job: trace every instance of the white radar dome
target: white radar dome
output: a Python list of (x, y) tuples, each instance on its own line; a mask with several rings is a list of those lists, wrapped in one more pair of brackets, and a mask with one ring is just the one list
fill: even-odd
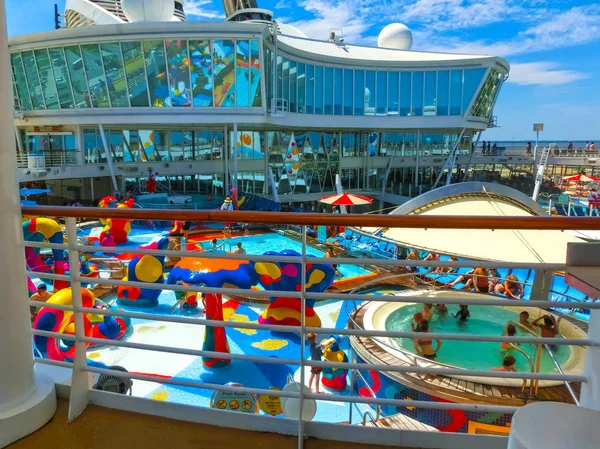
[(412, 33), (408, 27), (400, 23), (392, 23), (383, 28), (378, 37), (377, 43), (378, 47), (383, 48), (402, 50), (410, 50), (413, 42)]
[(173, 0), (121, 0), (122, 9), (129, 22), (155, 22), (170, 21), (175, 12)]

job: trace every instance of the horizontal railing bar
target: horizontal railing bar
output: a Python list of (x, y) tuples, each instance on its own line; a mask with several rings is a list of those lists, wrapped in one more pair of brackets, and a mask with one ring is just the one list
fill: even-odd
[(284, 213), (277, 212), (190, 210), (185, 209), (171, 210), (124, 209), (108, 208), (78, 208), (43, 206), (22, 206), (22, 213), (28, 216), (54, 216), (85, 218), (123, 218), (149, 220), (174, 220), (204, 222), (232, 222), (307, 225), (328, 225), (387, 228), (485, 229), (576, 230), (600, 230), (600, 219), (589, 217), (549, 217), (474, 216), (448, 216), (388, 214), (384, 215), (356, 214)]
[(365, 371), (367, 370), (383, 372), (414, 373), (432, 374), (448, 376), (483, 377), (507, 379), (533, 379), (557, 381), (561, 381), (580, 382), (584, 383), (588, 381), (587, 377), (579, 375), (559, 374), (548, 373), (514, 372), (509, 372), (482, 370), (475, 370), (455, 368), (438, 368), (419, 366), (396, 366), (381, 364), (370, 363), (366, 364), (338, 362), (330, 362), (306, 360), (305, 365), (325, 368), (354, 369)]
[(287, 333), (300, 334), (300, 328), (295, 326), (290, 326), (266, 324), (262, 324), (255, 322), (242, 322), (224, 321), (169, 315), (164, 315), (135, 312), (131, 312), (120, 309), (101, 309), (81, 308), (80, 311), (84, 313), (94, 313), (99, 315), (116, 316), (121, 316), (140, 319), (146, 319), (154, 321), (160, 321), (184, 324), (202, 325), (216, 327), (235, 328), (261, 330)]
[(69, 311), (73, 311), (73, 307), (69, 305), (66, 305), (54, 303), (48, 303), (46, 302), (29, 300), (29, 305), (34, 306), (42, 308), (47, 308), (51, 309)]
[(34, 335), (45, 337), (53, 338), (57, 338), (63, 340), (74, 341), (78, 340), (74, 334), (69, 334), (50, 331), (46, 331), (34, 329), (32, 329), (31, 332)]
[(63, 243), (64, 244), (56, 243), (52, 243), (45, 241), (39, 242), (35, 241), (31, 241), (25, 240), (24, 242), (24, 246), (26, 247), (39, 248), (60, 249), (64, 250), (68, 249), (68, 245)]
[(37, 363), (49, 365), (61, 367), (72, 369), (73, 367), (73, 363), (42, 358), (38, 357), (34, 357), (34, 363)]
[(260, 389), (256, 388), (239, 387), (217, 384), (188, 381), (180, 379), (167, 378), (148, 374), (143, 374), (126, 372), (90, 366), (85, 366), (82, 370), (90, 372), (128, 378), (136, 380), (153, 382), (161, 384), (167, 384), (181, 386), (219, 391), (223, 391), (240, 392), (260, 395), (265, 394), (273, 396), (277, 396), (291, 398), (300, 398), (300, 392), (285, 392), (281, 390)]
[(389, 405), (430, 409), (461, 410), (479, 412), (510, 413), (514, 413), (521, 407), (505, 406), (499, 406), (483, 404), (456, 403), (446, 402), (406, 400), (375, 398), (356, 396), (345, 396), (334, 394), (318, 394), (306, 393), (302, 396), (306, 399), (311, 399), (325, 401), (336, 402), (359, 403), (371, 405)]
[(233, 360), (244, 360), (268, 364), (285, 365), (301, 365), (300, 359), (287, 359), (272, 357), (251, 356), (243, 354), (229, 353), (172, 347), (161, 345), (155, 345), (125, 341), (100, 339), (99, 338), (85, 337), (81, 341), (97, 344), (101, 344), (107, 346), (111, 346), (168, 353), (203, 357), (218, 358)]
[[(62, 280), (70, 282), (74, 280), (71, 276), (63, 274), (57, 274), (45, 272), (38, 272), (34, 271), (26, 270), (26, 276), (31, 277), (36, 277), (42, 279)], [(95, 277), (94, 280), (98, 280)]]

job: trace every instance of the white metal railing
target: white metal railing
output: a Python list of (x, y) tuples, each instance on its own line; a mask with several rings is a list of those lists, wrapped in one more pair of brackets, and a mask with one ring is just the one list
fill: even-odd
[(32, 151), (17, 154), (17, 167), (25, 169), (40, 169), (73, 165), (79, 165), (80, 153), (82, 152), (73, 150), (74, 151)]
[[(181, 386), (300, 399), (298, 416), (302, 416), (304, 400), (309, 399), (355, 404), (386, 405), (432, 409), (462, 410), (476, 412), (514, 413), (519, 407), (485, 404), (437, 402), (337, 395), (317, 395), (313, 393), (276, 391), (262, 388), (240, 387), (180, 379), (169, 379), (154, 375), (127, 373), (87, 365), (86, 343), (200, 357), (212, 357), (261, 363), (297, 366), (300, 370), (300, 383), (305, 384), (305, 367), (314, 367), (404, 373), (528, 380), (546, 380), (566, 382), (587, 382), (587, 376), (577, 374), (487, 371), (425, 366), (399, 366), (386, 364), (316, 361), (306, 360), (305, 345), (301, 344), (299, 358), (283, 358), (265, 357), (234, 353), (226, 353), (128, 341), (105, 340), (86, 336), (83, 329), (83, 314), (90, 313), (106, 316), (135, 318), (175, 323), (283, 332), (298, 335), (303, 343), (307, 333), (330, 334), (376, 338), (419, 338), (424, 336), (420, 332), (308, 327), (305, 322), (306, 298), (321, 300), (334, 300), (409, 303), (429, 303), (431, 298), (412, 295), (399, 296), (387, 295), (378, 296), (361, 293), (340, 294), (306, 292), (306, 264), (330, 264), (332, 259), (308, 257), (306, 225), (301, 226), (302, 255), (298, 256), (270, 256), (247, 254), (242, 255), (170, 250), (154, 250), (134, 248), (86, 246), (78, 243), (76, 218), (66, 218), (67, 244), (53, 244), (45, 242), (25, 242), (28, 247), (68, 250), (70, 260), (77, 261), (81, 252), (99, 252), (203, 258), (296, 263), (300, 265), (301, 280), (300, 291), (273, 291), (181, 285), (168, 285), (108, 279), (102, 279), (101, 284), (200, 293), (212, 293), (233, 296), (275, 297), (280, 296), (300, 299), (300, 326), (289, 326), (227, 321), (117, 310), (83, 308), (80, 284), (90, 282), (75, 269), (68, 275), (30, 272), (26, 275), (70, 282), (73, 290), (73, 306), (68, 306), (31, 301), (29, 305), (75, 312), (75, 335), (47, 331), (33, 330), (34, 335), (58, 338), (75, 342), (75, 356), (72, 363), (37, 358), (35, 362), (73, 369), (69, 417), (73, 419), (84, 410), (90, 393), (85, 373), (110, 374), (131, 379)], [(580, 308), (580, 304), (567, 301), (547, 301), (540, 290), (532, 293), (532, 297), (542, 298), (525, 302), (471, 296), (467, 293), (457, 298), (444, 298), (445, 304), (483, 305), (493, 307), (518, 306), (567, 309)], [(498, 262), (466, 262), (337, 258), (334, 263), (357, 265), (474, 268), (498, 268)], [(549, 340), (539, 337), (518, 337), (431, 332), (426, 335), (432, 339), (482, 342), (546, 344)], [(536, 275), (549, 279), (553, 271), (565, 271), (565, 264), (526, 263), (501, 263), (505, 268), (529, 268), (537, 270)], [(600, 342), (589, 338), (584, 339), (564, 338), (553, 340), (553, 344), (563, 346), (600, 347)], [(297, 419), (298, 448), (302, 447), (305, 430), (305, 421)], [(600, 309), (600, 303), (585, 303), (588, 309)], [(279, 430), (275, 422), (271, 430)], [(534, 282), (534, 289), (543, 284)]]

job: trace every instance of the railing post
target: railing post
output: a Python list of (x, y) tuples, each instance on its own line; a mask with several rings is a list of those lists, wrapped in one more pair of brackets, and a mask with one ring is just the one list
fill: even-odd
[(535, 270), (534, 274), (534, 278), (531, 292), (530, 297), (533, 300), (548, 300), (550, 296), (550, 292), (553, 279), (555, 273), (550, 271), (544, 270)]
[(303, 413), (304, 403), (305, 367), (305, 312), (306, 290), (306, 252), (307, 238), (306, 227), (304, 224), (301, 229), (302, 235), (302, 248), (301, 271), (301, 302), (300, 313), (301, 317), (300, 322), (300, 379), (299, 406), (298, 429), (298, 449), (303, 449), (304, 429)]
[[(580, 406), (592, 409), (600, 410), (600, 346), (591, 346), (586, 349), (584, 372), (584, 376), (587, 377), (587, 382), (582, 383), (580, 397)], [(596, 344), (600, 343), (600, 310), (590, 310), (590, 315), (588, 331), (588, 339), (592, 340)]]
[(84, 315), (81, 311), (82, 307), (82, 300), (81, 285), (78, 266), (79, 262), (79, 252), (77, 246), (77, 235), (76, 218), (71, 217), (66, 219), (66, 227), (68, 243), (72, 297), (72, 305), (73, 309), (76, 339), (75, 346), (75, 352), (73, 364), (68, 419), (69, 423), (73, 421), (86, 409), (89, 399), (89, 393), (92, 382), (92, 374), (84, 370), (87, 364), (86, 353), (86, 343), (82, 340), (85, 336), (84, 323)]

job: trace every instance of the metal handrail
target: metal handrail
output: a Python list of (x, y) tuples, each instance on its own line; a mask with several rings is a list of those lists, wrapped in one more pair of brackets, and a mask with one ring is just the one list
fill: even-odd
[[(525, 356), (530, 365), (530, 369), (531, 373), (535, 373), (535, 366), (532, 358), (523, 349), (512, 343), (507, 344), (520, 353)], [(531, 332), (532, 331), (521, 324), (509, 319), (508, 324), (512, 324), (521, 328), (527, 331)], [(529, 391), (531, 395), (533, 387), (533, 379), (530, 383)], [(527, 381), (525, 378), (523, 381), (522, 392), (525, 389)]]
[[(559, 374), (564, 375), (564, 373), (562, 369), (556, 359), (549, 345), (545, 344), (544, 346), (548, 353), (556, 368), (559, 373)], [(568, 381), (564, 381), (565, 386), (569, 392), (576, 405), (579, 406), (579, 401), (569, 382)]]
[[(363, 415), (362, 425), (365, 426), (367, 421), (367, 416), (371, 417), (369, 422), (375, 422), (379, 419), (374, 418), (370, 411), (365, 411)], [(378, 407), (379, 409), (379, 404)]]
[[(367, 381), (359, 370), (355, 370), (355, 374), (361, 379), (368, 390), (371, 394), (373, 398), (377, 397), (375, 392), (374, 391), (370, 386)], [(381, 412), (381, 406), (377, 403), (376, 410), (376, 416), (377, 417), (373, 418), (369, 411), (366, 411), (363, 415), (363, 426), (365, 423), (365, 419), (367, 412), (372, 417), (371, 422), (376, 421), (380, 418)]]

